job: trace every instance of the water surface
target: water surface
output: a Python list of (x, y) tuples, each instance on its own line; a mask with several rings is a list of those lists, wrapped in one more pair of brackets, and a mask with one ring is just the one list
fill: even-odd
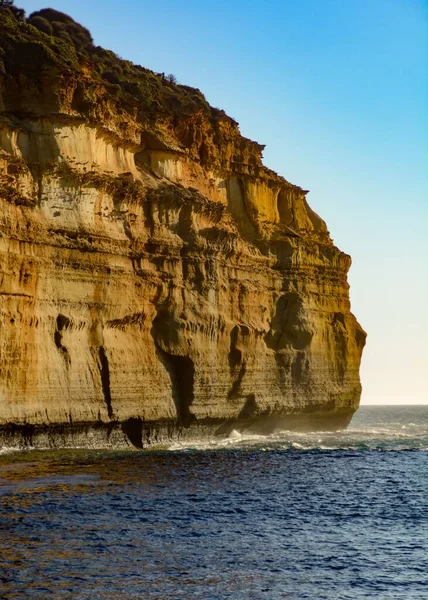
[(234, 432), (226, 439), (173, 445), (166, 451), (104, 451), (75, 450), (8, 453), (6, 448), (0, 458), (0, 598), (156, 599), (327, 599), (426, 600), (428, 579), (428, 460), (428, 407), (364, 407), (359, 411), (347, 431), (304, 434), (279, 431), (269, 436), (246, 436)]

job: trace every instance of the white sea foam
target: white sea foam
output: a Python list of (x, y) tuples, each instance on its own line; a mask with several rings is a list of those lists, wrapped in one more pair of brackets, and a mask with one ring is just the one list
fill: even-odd
[[(15, 453), (22, 452), (22, 449), (17, 447), (10, 447), (2, 446), (0, 449), (0, 456), (2, 455), (6, 455)], [(33, 448), (27, 448), (30, 450)]]
[(428, 425), (424, 422), (418, 425), (411, 421), (412, 425), (408, 422), (393, 422), (386, 420), (382, 422), (364, 422), (361, 418), (361, 423), (356, 422), (354, 426), (347, 430), (312, 432), (301, 432), (279, 429), (268, 435), (254, 434), (244, 430), (232, 430), (228, 436), (216, 438), (209, 440), (195, 440), (172, 444), (169, 450), (198, 450), (245, 449), (295, 451), (303, 451), (318, 450), (323, 451), (346, 450), (383, 450), (422, 449), (426, 447), (428, 438)]

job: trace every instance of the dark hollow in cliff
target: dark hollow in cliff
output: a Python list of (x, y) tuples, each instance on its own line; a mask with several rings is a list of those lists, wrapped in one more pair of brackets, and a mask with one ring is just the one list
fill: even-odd
[(165, 367), (169, 374), (172, 387), (172, 394), (176, 408), (178, 424), (188, 428), (194, 422), (196, 418), (190, 409), (194, 399), (194, 382), (195, 370), (193, 362), (189, 357), (173, 355), (159, 348), (158, 352)]

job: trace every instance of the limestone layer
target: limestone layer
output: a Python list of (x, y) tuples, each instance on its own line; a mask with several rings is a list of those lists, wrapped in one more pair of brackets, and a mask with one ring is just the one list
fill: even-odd
[[(73, 64), (63, 64), (61, 42), (0, 9), (3, 46), (0, 93), (0, 427), (9, 443), (18, 437), (34, 443), (39, 433), (45, 444), (80, 443), (101, 431), (101, 439), (138, 445), (194, 431), (222, 432), (259, 423), (270, 427), (346, 425), (360, 400), (359, 364), (366, 336), (350, 311), (348, 276), (350, 257), (334, 247), (324, 222), (308, 205), (305, 192), (263, 166), (261, 156), (262, 146), (240, 136), (237, 123), (218, 110), (207, 106), (201, 93), (140, 68), (145, 78), (154, 78), (160, 107), (143, 108), (132, 95), (124, 97), (100, 76), (92, 57), (72, 48)], [(165, 109), (169, 89), (182, 103)], [(182, 108), (189, 93), (196, 101)]]

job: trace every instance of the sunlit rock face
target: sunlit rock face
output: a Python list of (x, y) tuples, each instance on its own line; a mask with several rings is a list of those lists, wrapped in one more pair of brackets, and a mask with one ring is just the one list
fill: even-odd
[[(345, 426), (360, 402), (359, 364), (366, 336), (350, 311), (347, 275), (351, 259), (334, 246), (324, 222), (307, 204), (305, 191), (262, 166), (261, 146), (240, 136), (237, 124), (219, 110), (209, 108), (145, 115), (130, 100), (126, 109), (86, 59), (66, 69), (52, 50), (38, 70), (21, 72), (12, 60), (0, 73), (0, 426), (5, 442), (42, 444), (131, 444), (138, 446), (176, 436), (229, 431), (241, 427), (275, 428)], [(28, 39), (16, 42), (24, 53), (39, 35), (35, 29), (22, 24)], [(181, 87), (159, 78), (159, 86)], [(3, 27), (16, 27), (8, 16)]]

